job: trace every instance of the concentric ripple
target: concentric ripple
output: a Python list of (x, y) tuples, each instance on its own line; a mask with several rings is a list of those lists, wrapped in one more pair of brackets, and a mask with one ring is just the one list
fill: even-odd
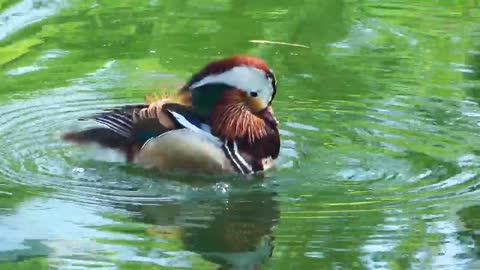
[[(110, 204), (125, 203), (148, 204), (171, 200), (175, 197), (163, 194), (182, 194), (178, 192), (183, 186), (161, 181), (162, 177), (156, 171), (143, 169), (126, 163), (124, 157), (114, 151), (94, 146), (80, 147), (69, 144), (61, 140), (61, 136), (65, 131), (81, 129), (96, 123), (78, 121), (78, 118), (90, 115), (106, 109), (134, 102), (131, 100), (110, 98), (88, 91), (79, 91), (77, 87), (53, 90), (48, 93), (48, 97), (38, 96), (28, 99), (14, 100), (8, 104), (0, 106), (0, 135), (3, 139), (0, 143), (0, 163), (5, 164), (0, 169), (0, 177), (4, 178), (13, 183), (51, 188), (57, 192), (47, 195), (81, 202)], [(295, 142), (287, 139), (283, 148), (278, 168), (286, 169), (292, 166), (296, 157)], [(166, 190), (155, 190), (159, 188)]]
[[(333, 100), (326, 102), (314, 102), (297, 106), (294, 102), (281, 105), (289, 113), (284, 137), (294, 139), (301, 154), (300, 160), (294, 174), (289, 172), (279, 188), (284, 207), (282, 213), (283, 226), (276, 234), (278, 254), (286, 254), (291, 243), (309, 243), (303, 248), (304, 256), (322, 261), (343, 254), (349, 254), (351, 246), (358, 247), (362, 255), (358, 260), (370, 269), (382, 269), (393, 260), (400, 260), (400, 254), (421, 258), (434, 258), (436, 267), (446, 266), (467, 267), (472, 261), (472, 246), (478, 249), (478, 243), (468, 245), (457, 235), (459, 228), (456, 212), (462, 212), (465, 205), (477, 205), (480, 185), (480, 158), (477, 144), (480, 140), (480, 105), (472, 100), (433, 98), (399, 94), (387, 100), (357, 97), (347, 100)], [(305, 236), (300, 236), (287, 227), (304, 228)], [(315, 121), (311, 121), (305, 126), (305, 114), (309, 114)], [(429, 238), (428, 245), (421, 239), (417, 239), (418, 235)], [(418, 265), (429, 264), (425, 259), (418, 259)], [(437, 249), (449, 250), (436, 255)], [(367, 235), (361, 236), (364, 230), (370, 231)]]
[[(347, 100), (311, 101), (302, 103), (278, 101), (276, 113), (281, 123), (282, 151), (276, 171), (268, 174), (265, 187), (279, 192), (278, 197), (266, 196), (269, 200), (282, 202), (281, 217), (286, 225), (276, 232), (276, 251), (280, 252), (293, 241), (291, 229), (308, 220), (313, 225), (310, 239), (300, 240), (309, 243), (304, 256), (315, 258), (327, 256), (320, 252), (325, 245), (335, 252), (343, 244), (352, 242), (351, 235), (340, 232), (338, 242), (332, 243), (323, 238), (322, 230), (329, 231), (340, 224), (354, 222), (356, 230), (368, 228), (376, 230), (361, 245), (367, 264), (377, 252), (392, 251), (402, 245), (394, 239), (411, 236), (406, 228), (411, 228), (419, 217), (428, 223), (426, 231), (438, 236), (446, 226), (450, 232), (454, 231), (452, 221), (446, 219), (451, 203), (469, 200), (478, 195), (480, 160), (477, 149), (470, 144), (479, 140), (480, 109), (476, 102), (469, 100), (447, 100), (417, 96), (396, 95), (387, 100), (356, 98)], [(31, 187), (42, 187), (43, 196), (64, 202), (99, 207), (112, 206), (144, 216), (147, 221), (164, 222), (158, 215), (173, 220), (180, 217), (193, 226), (204, 226), (205, 216), (214, 215), (231, 197), (231, 187), (218, 179), (206, 189), (197, 191), (194, 184), (182, 185), (155, 172), (126, 164), (118, 155), (94, 148), (81, 148), (61, 141), (60, 136), (64, 131), (84, 128), (92, 123), (76, 121), (81, 117), (123, 104), (136, 102), (129, 99), (112, 98), (112, 90), (94, 91), (77, 87), (49, 90), (47, 96), (36, 95), (26, 99), (14, 99), (0, 107), (0, 164), (0, 177), (8, 182)], [(369, 220), (354, 220), (364, 214), (376, 214), (380, 218)], [(211, 201), (205, 206), (200, 205), (207, 193)], [(267, 218), (271, 227), (278, 217)], [(276, 208), (265, 209), (271, 215)], [(182, 229), (191, 230), (188, 224)]]
[[(414, 201), (456, 197), (477, 190), (478, 169), (480, 164), (479, 158), (469, 143), (478, 140), (477, 130), (480, 119), (480, 111), (477, 104), (471, 101), (450, 102), (446, 106), (442, 100), (399, 96), (381, 104), (375, 103), (334, 100), (324, 104), (312, 103), (312, 107), (280, 104), (284, 108), (277, 113), (282, 123), (282, 151), (278, 169), (288, 174), (310, 174), (316, 171), (319, 178), (315, 183), (306, 183), (329, 188), (333, 179), (348, 187), (352, 194), (363, 194), (357, 199), (363, 202), (365, 189), (373, 189), (375, 196), (385, 200), (406, 200), (410, 198)], [(156, 202), (170, 199), (150, 192), (145, 183), (160, 177), (150, 172), (136, 169), (123, 163), (121, 158), (113, 153), (75, 147), (60, 140), (61, 134), (67, 130), (78, 129), (90, 124), (77, 121), (79, 117), (95, 113), (102, 110), (131, 102), (131, 100), (94, 97), (87, 91), (76, 91), (71, 95), (64, 95), (68, 88), (50, 92), (50, 96), (13, 101), (0, 107), (1, 140), (0, 145), (1, 163), (0, 174), (9, 181), (27, 185), (38, 185), (62, 191), (57, 196), (84, 201), (117, 201)], [(451, 112), (448, 119), (436, 119), (435, 107), (447, 106), (458, 109)], [(302, 115), (309, 110), (319, 121), (312, 126), (294, 117), (297, 113)], [(414, 110), (418, 103), (431, 110)], [(292, 112), (287, 120), (282, 114), (282, 110)], [(449, 125), (437, 125), (436, 121), (450, 121)], [(323, 155), (315, 155), (319, 151)]]
[(23, 100), (17, 100), (0, 107), (0, 124), (2, 128), (0, 132), (2, 139), (0, 143), (0, 161), (3, 165), (0, 169), (0, 176), (16, 184), (39, 186), (59, 191), (52, 195), (86, 202), (111, 201), (109, 202), (135, 200), (147, 202), (163, 200), (168, 198), (155, 196), (150, 197), (147, 193), (139, 192), (139, 186), (135, 186), (136, 180), (144, 182), (143, 175), (128, 174), (124, 169), (123, 163), (116, 163), (106, 162), (113, 158), (120, 159), (115, 156), (98, 156), (99, 152), (91, 149), (83, 149), (67, 144), (60, 139), (62, 133), (70, 129), (81, 128), (87, 124), (76, 121), (79, 117), (95, 113), (103, 109), (125, 104), (125, 100), (103, 100), (99, 98), (92, 98), (89, 93), (77, 93), (70, 96), (65, 94), (69, 89), (60, 89), (56, 97), (55, 92), (47, 97), (39, 97)]
[[(287, 123), (285, 138), (291, 133), (300, 132), (301, 136), (295, 136), (307, 159), (320, 166), (315, 168), (302, 161), (300, 170), (306, 170), (308, 174), (317, 170), (320, 182), (334, 179), (353, 188), (352, 193), (360, 192), (353, 187), (372, 189), (373, 193), (385, 200), (390, 196), (392, 200), (419, 200), (443, 197), (447, 198), (456, 197), (464, 193), (476, 190), (478, 185), (479, 157), (474, 144), (479, 141), (480, 107), (475, 101), (457, 101), (399, 95), (387, 101), (370, 100), (354, 101), (333, 100), (319, 105), (297, 107), (291, 105), (289, 118), (296, 122)], [(300, 117), (296, 119), (295, 114), (301, 115), (309, 110), (318, 121), (314, 127), (302, 126)], [(451, 111), (442, 112), (447, 106)], [(331, 185), (330, 181), (321, 185)]]

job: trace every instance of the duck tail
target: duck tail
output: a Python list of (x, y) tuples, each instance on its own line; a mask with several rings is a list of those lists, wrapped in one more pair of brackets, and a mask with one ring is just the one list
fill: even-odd
[(125, 137), (108, 128), (92, 128), (83, 131), (75, 132), (71, 132), (65, 133), (62, 137), (63, 140), (74, 143), (78, 144), (82, 144), (97, 143), (105, 147), (123, 150), (130, 147), (132, 143), (131, 139)]

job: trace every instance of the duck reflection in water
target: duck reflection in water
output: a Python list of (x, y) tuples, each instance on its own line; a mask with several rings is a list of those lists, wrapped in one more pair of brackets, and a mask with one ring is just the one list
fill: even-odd
[(204, 259), (219, 265), (219, 269), (261, 269), (262, 264), (271, 256), (274, 248), (273, 244), (272, 227), (276, 224), (279, 217), (278, 202), (274, 199), (275, 193), (264, 189), (255, 190), (238, 190), (232, 191), (226, 196), (211, 198), (197, 198), (183, 202), (153, 206), (151, 205), (137, 206), (143, 222), (159, 225), (159, 231), (163, 227), (173, 226), (179, 230), (178, 234), (183, 242), (183, 248), (201, 255)]
[(465, 230), (459, 234), (460, 238), (465, 245), (466, 246), (473, 246), (476, 257), (480, 259), (480, 215), (479, 217), (480, 209), (480, 205), (474, 205), (462, 209), (457, 212), (457, 214), (462, 222), (464, 226)]

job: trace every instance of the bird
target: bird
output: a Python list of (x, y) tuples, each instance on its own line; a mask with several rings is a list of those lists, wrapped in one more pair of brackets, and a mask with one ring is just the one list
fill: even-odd
[(127, 161), (147, 167), (152, 167), (167, 171), (180, 170), (213, 174), (233, 174), (250, 175), (259, 174), (273, 167), (275, 160), (279, 157), (280, 147), (279, 123), (274, 115), (272, 104), (277, 91), (277, 82), (274, 74), (263, 59), (248, 55), (236, 55), (211, 62), (194, 75), (171, 96), (165, 97), (154, 94), (145, 96), (145, 102), (141, 104), (125, 105), (107, 109), (99, 113), (79, 119), (92, 120), (101, 125), (86, 130), (66, 132), (62, 137), (65, 141), (81, 145), (95, 143), (101, 146), (118, 150), (125, 155)]

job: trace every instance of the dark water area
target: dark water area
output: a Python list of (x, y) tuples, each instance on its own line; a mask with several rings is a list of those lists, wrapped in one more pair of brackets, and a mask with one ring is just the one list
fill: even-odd
[[(199, 0), (151, 1), (0, 0), (0, 269), (426, 269), (480, 269), (480, 31), (480, 10), (478, 1), (379, 1), (367, 0), (289, 1)], [(144, 94), (177, 87), (201, 67), (214, 59), (241, 53), (263, 57), (276, 73), (279, 90), (273, 105), (281, 126), (282, 148), (277, 167), (262, 179), (223, 178), (165, 174), (126, 164), (116, 154), (93, 148), (78, 148), (60, 140), (61, 133), (90, 125), (76, 119), (122, 104), (142, 102)]]

